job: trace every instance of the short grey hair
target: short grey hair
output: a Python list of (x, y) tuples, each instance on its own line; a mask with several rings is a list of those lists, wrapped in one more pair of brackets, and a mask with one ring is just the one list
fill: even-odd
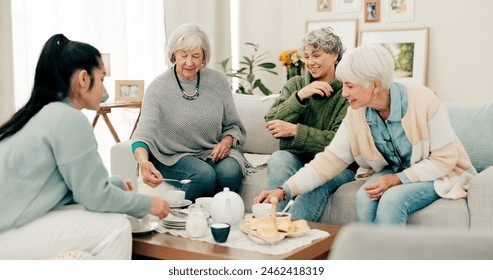
[(176, 62), (175, 52), (181, 50), (187, 51), (199, 47), (202, 49), (204, 59), (203, 66), (204, 67), (209, 63), (210, 59), (210, 46), (208, 36), (200, 29), (198, 25), (191, 23), (187, 23), (179, 26), (170, 36), (168, 41), (167, 52), (167, 57), (172, 64)]
[(361, 85), (366, 89), (370, 86), (371, 82), (377, 80), (381, 80), (383, 90), (388, 90), (393, 82), (395, 65), (394, 59), (391, 53), (381, 45), (377, 44), (367, 46), (359, 47), (349, 52), (339, 64), (336, 70), (336, 77), (341, 80), (350, 82)]
[(302, 40), (301, 45), (301, 51), (303, 52), (307, 44), (311, 45), (316, 52), (320, 50), (326, 53), (338, 53), (337, 63), (341, 60), (343, 55), (346, 50), (339, 37), (333, 32), (332, 28), (328, 27), (322, 27), (322, 28), (310, 31)]

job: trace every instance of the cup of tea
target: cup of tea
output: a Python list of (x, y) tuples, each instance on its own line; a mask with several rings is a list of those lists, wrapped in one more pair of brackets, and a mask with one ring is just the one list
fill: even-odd
[(270, 215), (272, 210), (272, 205), (267, 203), (259, 203), (257, 204), (253, 204), (252, 206), (252, 210), (254, 218), (260, 218), (265, 217)]
[(211, 231), (211, 232), (215, 241), (218, 243), (223, 243), (227, 241), (229, 234), (231, 226), (229, 224), (225, 223), (214, 223), (210, 225)]
[(195, 204), (206, 214), (208, 215), (210, 214), (210, 210), (211, 204), (213, 198), (211, 197), (200, 197), (195, 200)]
[(171, 205), (178, 205), (182, 204), (185, 198), (185, 191), (177, 190), (168, 190), (170, 191), (165, 191), (163, 194), (165, 200)]
[(150, 221), (151, 217), (152, 216), (148, 214), (142, 218), (132, 217), (134, 216), (126, 215), (126, 216), (130, 223), (132, 228), (132, 231), (143, 231), (148, 225)]

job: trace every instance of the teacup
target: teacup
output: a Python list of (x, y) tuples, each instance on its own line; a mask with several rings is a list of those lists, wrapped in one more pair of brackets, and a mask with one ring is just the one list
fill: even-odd
[(185, 198), (185, 192), (180, 190), (172, 190), (168, 191), (165, 191), (163, 194), (165, 200), (171, 205), (178, 205), (182, 204)]
[(148, 225), (150, 221), (151, 217), (149, 214), (140, 219), (129, 215), (126, 215), (126, 216), (130, 223), (132, 228), (132, 231), (141, 231), (145, 229)]
[(276, 222), (280, 222), (281, 220), (288, 219), (286, 220), (291, 220), (291, 214), (286, 212), (277, 212), (276, 215)]
[(270, 215), (272, 210), (272, 205), (267, 203), (259, 203), (257, 204), (253, 204), (252, 207), (253, 216), (256, 218), (260, 218), (265, 217)]
[(210, 210), (211, 204), (213, 198), (211, 197), (200, 197), (195, 200), (195, 204), (200, 208), (202, 209), (202, 211), (208, 215), (210, 214)]
[(231, 226), (229, 224), (225, 223), (214, 223), (210, 225), (211, 231), (211, 232), (215, 241), (219, 243), (223, 243), (227, 241), (229, 234)]

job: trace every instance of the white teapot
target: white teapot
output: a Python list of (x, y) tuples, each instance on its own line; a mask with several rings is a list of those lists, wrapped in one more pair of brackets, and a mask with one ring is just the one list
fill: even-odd
[(239, 223), (242, 219), (244, 215), (244, 204), (242, 198), (236, 193), (232, 191), (228, 188), (224, 188), (223, 191), (218, 193), (213, 197), (210, 208), (210, 212), (212, 220), (216, 223), (225, 223), (229, 224), (233, 226)]

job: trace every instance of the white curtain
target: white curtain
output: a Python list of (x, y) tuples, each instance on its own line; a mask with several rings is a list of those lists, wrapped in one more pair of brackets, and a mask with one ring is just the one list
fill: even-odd
[(15, 111), (14, 104), (13, 65), (12, 52), (13, 54), (12, 43), (12, 29), (10, 0), (0, 0), (0, 74), (0, 124), (2, 124), (10, 118)]
[(64, 0), (16, 0), (11, 3), (12, 9), (15, 85), (15, 99), (16, 109), (22, 107), (30, 96), (36, 63), (42, 46), (51, 35), (61, 32), (71, 40), (86, 42), (96, 47), (103, 53), (109, 53), (111, 62), (111, 77), (105, 78), (105, 85), (109, 92), (110, 98), (114, 98), (114, 80), (145, 80), (147, 86), (159, 73), (166, 69), (166, 62), (164, 58), (164, 44), (165, 40), (164, 25), (164, 13), (163, 0)]
[(184, 23), (194, 23), (200, 26), (202, 30), (206, 33), (209, 38), (211, 49), (211, 59), (208, 66), (221, 71), (220, 61), (231, 56), (231, 38), (230, 15), (230, 0), (165, 0), (165, 21), (166, 33), (168, 36), (180, 25)]
[[(110, 54), (111, 77), (105, 77), (105, 85), (110, 96), (108, 101), (114, 101), (114, 88), (115, 80), (144, 80), (146, 88), (152, 80), (167, 68), (165, 57), (164, 0), (42, 0), (11, 0), (13, 40), (15, 106), (16, 110), (23, 106), (29, 98), (33, 84), (35, 68), (42, 47), (48, 38), (57, 33), (62, 33), (71, 40), (86, 42), (98, 48), (100, 52)], [(108, 116), (122, 141), (128, 139), (138, 114), (138, 109), (114, 109)], [(99, 148), (99, 152), (107, 169), (110, 170), (110, 149), (116, 143), (101, 117), (94, 130)], [(84, 114), (92, 121), (96, 112), (83, 110)]]

